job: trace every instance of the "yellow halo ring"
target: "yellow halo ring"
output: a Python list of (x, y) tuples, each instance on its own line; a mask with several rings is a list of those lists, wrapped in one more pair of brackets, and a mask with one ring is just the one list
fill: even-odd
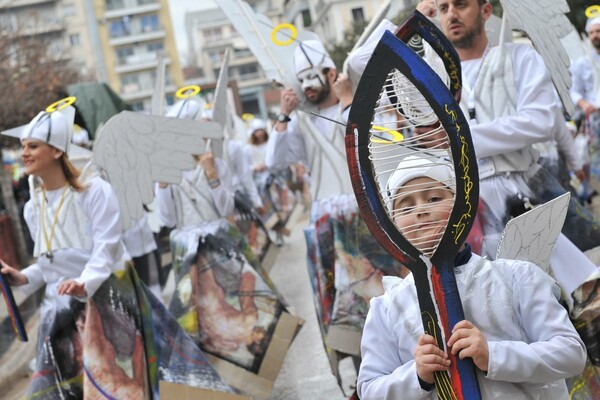
[[(289, 45), (295, 41), (297, 37), (298, 32), (295, 26), (289, 23), (283, 23), (278, 25), (272, 30), (271, 34), (271, 38), (273, 42), (277, 45), (281, 46), (285, 46)], [(282, 40), (277, 39), (276, 34), (283, 29), (288, 29), (291, 31), (291, 35), (289, 39), (285, 41), (280, 41)]]
[(45, 111), (48, 113), (53, 113), (51, 112), (59, 111), (75, 103), (77, 97), (73, 96), (69, 96), (69, 97), (64, 98), (53, 103), (48, 106), (47, 107)]
[(184, 99), (192, 97), (197, 95), (201, 91), (201, 87), (197, 85), (187, 85), (177, 90), (175, 94), (177, 98)]
[(241, 116), (244, 121), (248, 122), (254, 119), (255, 118), (253, 114), (249, 113), (245, 113)]
[(587, 18), (594, 18), (600, 16), (600, 5), (591, 5), (593, 6), (589, 6), (585, 11), (585, 14)]
[(373, 125), (370, 129), (377, 131), (384, 132), (392, 136), (392, 140), (381, 139), (373, 136), (370, 139), (372, 143), (383, 144), (397, 143), (405, 140), (403, 134), (397, 131), (387, 128), (381, 126), (377, 126)]

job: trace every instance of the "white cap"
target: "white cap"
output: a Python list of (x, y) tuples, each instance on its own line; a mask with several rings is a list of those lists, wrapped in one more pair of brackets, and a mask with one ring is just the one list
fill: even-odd
[(29, 123), (21, 133), (21, 140), (32, 139), (41, 141), (63, 152), (68, 153), (69, 147), (73, 133), (73, 127), (75, 115), (75, 107), (68, 106), (58, 111), (50, 112), (42, 111), (34, 118)]
[(324, 46), (319, 40), (307, 40), (302, 42), (296, 47), (294, 55), (295, 69), (295, 73), (297, 74), (307, 69), (314, 68), (322, 69), (325, 68), (336, 68), (332, 60)]
[(386, 187), (388, 208), (392, 207), (393, 198), (401, 187), (411, 180), (423, 177), (427, 177), (446, 185), (452, 192), (456, 192), (455, 173), (449, 165), (447, 161), (440, 159), (438, 161), (433, 158), (425, 158), (411, 155), (403, 159), (398, 165), (395, 171), (388, 180)]
[(186, 98), (179, 101), (172, 106), (169, 110), (166, 115), (168, 117), (172, 117), (182, 119), (195, 119), (200, 111), (201, 107), (199, 101), (195, 99), (190, 98)]
[(591, 29), (591, 27), (595, 25), (600, 24), (600, 16), (596, 16), (598, 17), (591, 18), (587, 20), (585, 28), (586, 32), (589, 33)]

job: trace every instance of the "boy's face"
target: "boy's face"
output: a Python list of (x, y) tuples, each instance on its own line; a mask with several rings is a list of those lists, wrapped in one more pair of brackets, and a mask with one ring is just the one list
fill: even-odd
[(393, 220), (396, 226), (406, 239), (424, 254), (430, 253), (437, 245), (443, 234), (454, 203), (454, 196), (451, 190), (442, 183), (427, 177), (421, 177), (410, 180), (399, 189), (393, 204)]

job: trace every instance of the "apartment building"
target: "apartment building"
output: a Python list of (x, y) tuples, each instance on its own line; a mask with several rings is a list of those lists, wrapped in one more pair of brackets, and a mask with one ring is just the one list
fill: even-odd
[(171, 104), (176, 90), (183, 85), (183, 77), (176, 46), (167, 0), (85, 0), (93, 2), (93, 12), (97, 26), (100, 51), (105, 66), (107, 83), (127, 102), (132, 105), (133, 109), (149, 111), (151, 106), (151, 98), (154, 91), (159, 54), (163, 55), (166, 66), (166, 78), (165, 85), (167, 97), (167, 103)]

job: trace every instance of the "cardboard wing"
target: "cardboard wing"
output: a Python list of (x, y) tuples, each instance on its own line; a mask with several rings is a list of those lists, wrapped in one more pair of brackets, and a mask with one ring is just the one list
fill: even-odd
[(514, 259), (528, 261), (538, 265), (545, 271), (549, 273), (551, 253), (564, 224), (571, 193), (566, 193), (511, 220), (507, 224), (498, 247), (496, 258)]

